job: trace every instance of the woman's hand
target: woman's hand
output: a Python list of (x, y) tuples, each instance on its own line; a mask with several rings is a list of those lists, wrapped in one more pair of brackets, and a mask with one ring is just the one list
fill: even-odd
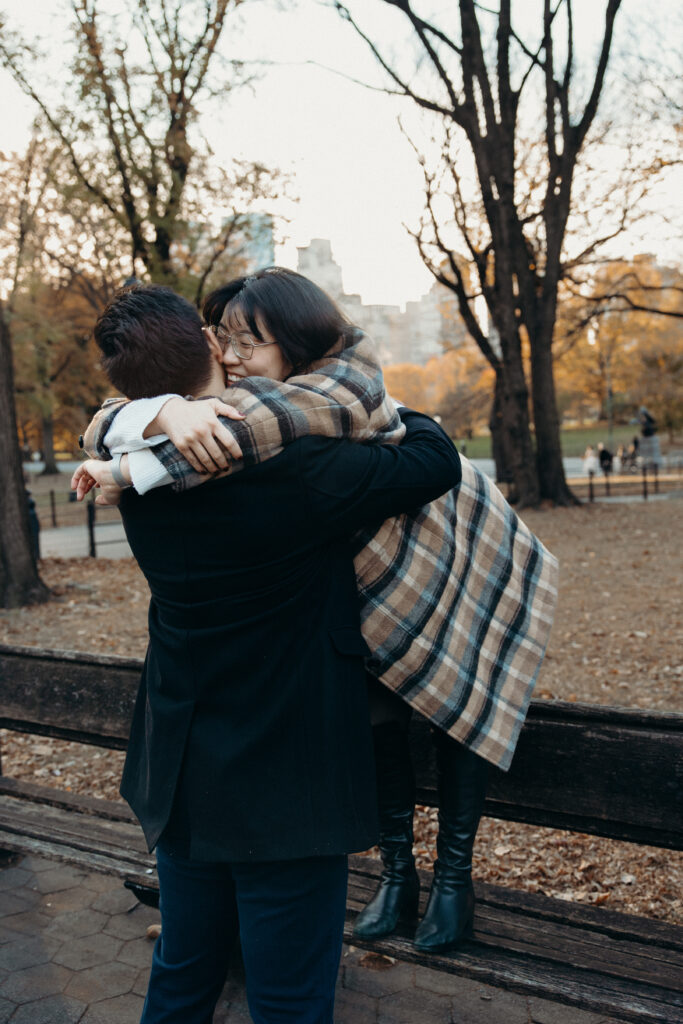
[[(81, 464), (73, 474), (71, 482), (71, 489), (76, 491), (78, 501), (82, 501), (89, 492), (95, 487), (100, 488), (100, 494), (95, 498), (95, 503), (101, 505), (119, 505), (122, 490), (115, 481), (111, 471), (109, 462), (91, 459)], [(126, 456), (122, 457), (120, 469), (127, 476)]]
[(196, 471), (203, 474), (219, 472), (229, 468), (231, 460), (242, 459), (242, 451), (234, 435), (219, 419), (219, 415), (233, 419), (242, 419), (244, 415), (235, 408), (215, 398), (191, 402), (181, 398), (173, 398), (164, 404), (154, 422), (160, 432), (165, 433), (179, 451)]

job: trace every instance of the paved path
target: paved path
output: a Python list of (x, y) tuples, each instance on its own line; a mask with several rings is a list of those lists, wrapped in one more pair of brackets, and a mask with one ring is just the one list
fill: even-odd
[[(0, 854), (0, 1024), (139, 1024), (152, 954), (152, 942), (145, 937), (148, 925), (159, 922), (158, 912), (140, 905), (117, 879), (34, 857), (10, 857)], [(345, 948), (337, 988), (335, 1024), (522, 1024), (616, 1024), (614, 1020), (542, 1000), (510, 993), (463, 979)], [(250, 1024), (242, 977), (238, 968), (230, 975), (214, 1016), (214, 1024)]]
[[(87, 526), (83, 525), (44, 529), (40, 533), (40, 549), (41, 557), (84, 557), (89, 555), (89, 542)], [(127, 558), (133, 555), (126, 539), (122, 523), (118, 520), (113, 522), (97, 524), (95, 528), (96, 552), (98, 558)]]

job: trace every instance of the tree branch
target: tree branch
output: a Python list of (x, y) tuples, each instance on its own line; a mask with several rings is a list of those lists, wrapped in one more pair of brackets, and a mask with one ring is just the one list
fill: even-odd
[(400, 94), (411, 99), (420, 107), (448, 117), (452, 116), (451, 110), (415, 93), (387, 63), (372, 40), (362, 30), (352, 16), (349, 10), (338, 0), (334, 0), (335, 8), (344, 20), (348, 21), (368, 46), (380, 65), (399, 88)]

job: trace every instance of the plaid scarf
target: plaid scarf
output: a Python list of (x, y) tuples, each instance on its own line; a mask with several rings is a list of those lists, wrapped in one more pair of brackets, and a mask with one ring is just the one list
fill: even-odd
[[(389, 519), (376, 532), (364, 531), (353, 537), (353, 555), (361, 603), (362, 632), (372, 652), (367, 669), (450, 736), (505, 771), (510, 765), (549, 637), (557, 597), (558, 563), (524, 524), (490, 480), (461, 455), (462, 479), (459, 487), (416, 512)], [(281, 382), (249, 377), (222, 396), (248, 416), (244, 421), (225, 420), (244, 452), (244, 465), (255, 464), (278, 453), (289, 442), (307, 434), (348, 437), (361, 441), (398, 443), (405, 432), (391, 401), (387, 398), (380, 369), (368, 337), (357, 334), (344, 339), (305, 374)], [(174, 479), (173, 487), (180, 491), (203, 481), (168, 441), (153, 449)], [(103, 439), (121, 403), (102, 409), (85, 434), (85, 448), (99, 458), (109, 458)]]

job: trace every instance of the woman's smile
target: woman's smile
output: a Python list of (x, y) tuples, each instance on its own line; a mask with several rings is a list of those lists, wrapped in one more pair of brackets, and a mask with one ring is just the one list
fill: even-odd
[(229, 385), (251, 376), (260, 376), (282, 381), (293, 371), (279, 345), (267, 330), (257, 314), (256, 321), (261, 338), (255, 338), (249, 331), (248, 325), (240, 311), (230, 311), (227, 306), (220, 324), (229, 332), (238, 333), (249, 337), (254, 343), (252, 352), (247, 359), (236, 354), (232, 344), (228, 344), (224, 347), (222, 362)]

